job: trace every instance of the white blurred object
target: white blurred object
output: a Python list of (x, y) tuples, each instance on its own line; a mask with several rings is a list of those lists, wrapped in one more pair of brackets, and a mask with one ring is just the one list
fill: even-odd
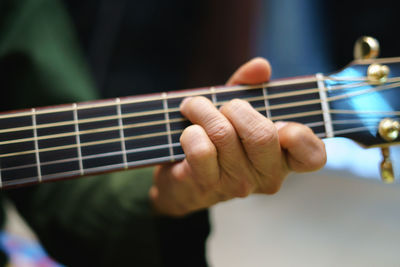
[[(350, 140), (342, 138), (324, 139), (328, 156), (328, 160), (325, 168), (328, 170), (336, 170), (350, 172), (354, 177), (380, 180), (380, 164), (382, 160), (381, 150), (378, 148), (365, 149), (356, 143)], [(397, 181), (400, 179), (400, 146), (393, 146), (391, 149), (391, 157)]]
[(400, 258), (400, 184), (389, 185), (376, 181), (360, 179), (348, 172), (324, 170), (313, 174), (294, 174), (288, 177), (279, 193), (272, 196), (257, 195), (246, 199), (238, 199), (217, 205), (211, 212), (212, 227), (213, 231), (208, 243), (208, 258), (211, 267), (239, 267), (250, 266), (254, 267), (275, 266), (279, 267), (302, 266), (399, 266)]

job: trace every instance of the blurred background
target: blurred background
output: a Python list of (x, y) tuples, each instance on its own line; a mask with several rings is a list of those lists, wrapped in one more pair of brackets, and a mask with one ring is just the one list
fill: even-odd
[[(399, 251), (400, 247), (400, 184), (388, 185), (380, 183), (379, 165), (381, 158), (379, 149), (364, 149), (354, 142), (344, 139), (336, 138), (325, 140), (328, 154), (328, 161), (326, 167), (317, 173), (307, 174), (293, 174), (288, 177), (279, 193), (273, 196), (254, 196), (221, 204), (212, 209), (213, 232), (208, 244), (208, 255), (212, 266), (398, 266), (400, 259)], [(278, 78), (302, 75), (309, 75), (320, 72), (328, 74), (343, 68), (353, 60), (353, 46), (356, 39), (364, 35), (369, 35), (377, 38), (381, 45), (381, 57), (399, 56), (399, 39), (393, 36), (393, 30), (399, 23), (392, 11), (395, 1), (383, 1), (378, 4), (371, 1), (268, 0), (258, 2), (260, 15), (255, 23), (257, 29), (254, 34), (251, 54), (264, 56), (269, 59), (273, 67), (273, 78)], [(400, 151), (398, 146), (392, 149), (392, 158), (398, 178), (400, 166)]]
[[(358, 36), (367, 35), (376, 37), (381, 43), (381, 56), (400, 56), (400, 40), (395, 33), (398, 22), (394, 1), (382, 0), (378, 2), (367, 0), (361, 1), (273, 0), (165, 1), (157, 0), (137, 1), (119, 0), (115, 1), (99, 0), (82, 1), (76, 0), (65, 0), (65, 5), (77, 30), (77, 35), (97, 86), (104, 97), (110, 97), (152, 92), (223, 84), (235, 69), (253, 56), (262, 56), (268, 58), (273, 66), (273, 79), (304, 75), (313, 75), (319, 72), (329, 74), (347, 65), (353, 58), (353, 45)], [(211, 266), (398, 266), (400, 259), (400, 188), (398, 184), (387, 185), (380, 182), (379, 167), (381, 158), (379, 149), (363, 149), (353, 142), (342, 139), (325, 140), (328, 153), (328, 162), (324, 170), (311, 174), (293, 174), (288, 177), (279, 193), (273, 196), (253, 196), (220, 204), (211, 209), (212, 232), (207, 245), (207, 258)], [(8, 233), (33, 237), (19, 221), (11, 208), (8, 226)], [(392, 154), (396, 175), (400, 180), (400, 148), (393, 148)]]

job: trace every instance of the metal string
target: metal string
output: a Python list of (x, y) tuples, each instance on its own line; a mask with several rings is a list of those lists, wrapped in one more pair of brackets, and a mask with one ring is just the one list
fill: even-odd
[[(335, 101), (363, 94), (390, 89), (400, 86), (400, 83), (378, 86), (364, 90), (354, 92), (328, 98), (328, 101)], [(46, 139), (63, 137), (75, 135), (75, 130), (74, 132), (49, 135), (37, 137), (25, 138), (14, 140), (0, 142), (0, 145), (16, 143)], [(36, 127), (31, 126), (0, 130), (1, 133), (52, 127), (75, 124), (75, 121), (66, 121), (59, 123), (51, 123), (39, 125)], [(158, 125), (166, 123), (182, 122), (187, 120), (183, 118), (176, 118), (178, 119), (160, 120), (151, 122), (137, 123), (123, 126), (124, 129)], [(297, 101), (292, 103), (272, 105), (267, 108), (271, 110), (292, 107), (296, 107), (320, 103), (322, 101), (316, 100)], [(330, 110), (331, 113), (342, 114), (369, 114), (400, 115), (399, 111), (388, 112), (370, 111), (336, 110)], [(269, 118), (275, 120), (294, 119), (295, 118), (322, 114), (322, 111), (316, 111), (304, 112), (300, 113), (284, 115)], [(268, 96), (270, 99), (279, 97), (275, 95), (280, 95), (280, 97), (293, 96), (307, 93), (312, 93), (317, 89), (313, 89), (299, 90), (297, 95), (296, 91)], [(80, 131), (80, 134), (85, 134), (118, 130), (122, 127), (119, 126), (107, 127), (89, 130)], [(117, 142), (121, 142), (121, 138), (114, 138), (100, 141), (96, 141), (81, 143), (80, 146), (87, 146)], [(157, 114), (162, 114), (166, 111), (155, 110), (151, 111), (139, 112), (121, 115), (127, 117), (133, 117)], [(160, 136), (164, 136), (166, 132), (155, 133), (126, 137), (125, 140), (134, 140)], [(104, 116), (99, 118), (78, 120), (78, 123), (86, 123), (119, 118), (117, 114), (116, 116)], [(61, 146), (39, 149), (40, 152), (59, 150), (71, 148), (76, 148), (77, 144), (71, 145)], [(0, 158), (26, 154), (35, 153), (39, 153), (36, 150), (25, 151), (3, 154)], [(250, 102), (266, 99), (263, 97), (242, 98)], [(335, 90), (345, 89), (349, 86), (338, 86), (332, 89)], [(180, 108), (172, 108), (167, 112), (178, 112)], [(259, 111), (266, 111), (265, 107), (255, 108)], [(171, 133), (176, 134), (183, 132), (182, 130), (176, 130)], [(227, 101), (215, 103), (218, 105), (222, 105)], [(399, 80), (399, 78), (393, 78), (393, 82)], [(346, 123), (354, 123), (353, 119)], [(318, 124), (324, 122), (317, 122)]]

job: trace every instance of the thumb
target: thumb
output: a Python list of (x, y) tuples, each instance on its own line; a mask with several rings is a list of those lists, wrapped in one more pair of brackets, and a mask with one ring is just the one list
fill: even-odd
[(251, 60), (240, 67), (230, 78), (227, 83), (227, 85), (244, 84), (255, 84), (265, 82), (269, 80), (271, 73), (271, 68), (269, 62), (263, 58), (259, 57)]

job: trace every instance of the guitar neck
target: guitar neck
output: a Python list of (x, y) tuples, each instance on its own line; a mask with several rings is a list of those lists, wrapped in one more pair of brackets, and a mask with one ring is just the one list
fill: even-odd
[(314, 76), (276, 81), (265, 84), (250, 86), (215, 87), (142, 96), (129, 97), (17, 111), (0, 114), (0, 186), (4, 188), (15, 186), (96, 174), (100, 173), (182, 160), (184, 156), (179, 140), (180, 134), (190, 123), (179, 113), (179, 105), (185, 97), (201, 95), (211, 100), (217, 107), (234, 98), (241, 98), (251, 103), (254, 108), (273, 121), (282, 120), (295, 121), (308, 125), (320, 138), (333, 136), (329, 113), (322, 76)]

